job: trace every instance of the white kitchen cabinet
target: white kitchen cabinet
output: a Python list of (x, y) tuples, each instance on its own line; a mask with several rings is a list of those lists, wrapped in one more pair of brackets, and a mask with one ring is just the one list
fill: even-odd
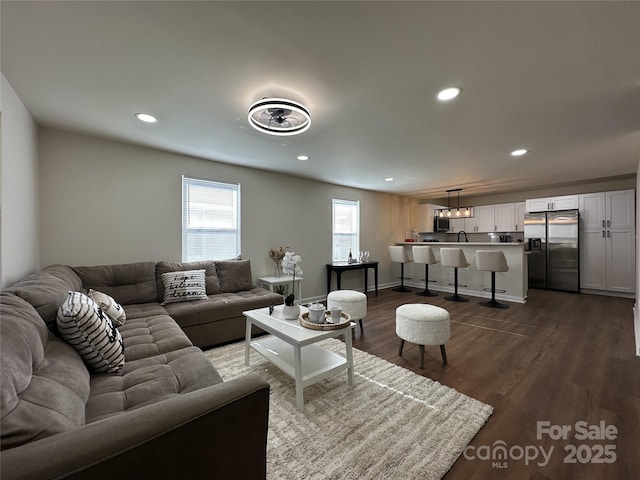
[(450, 221), (450, 230), (448, 230), (452, 233), (456, 233), (460, 231), (468, 231), (466, 230), (467, 226), (467, 223), (471, 220), (473, 220), (473, 218), (456, 218), (452, 217)]
[(606, 192), (606, 228), (611, 229), (635, 229), (635, 190), (616, 191)]
[(495, 221), (496, 227), (495, 231), (500, 232), (512, 232), (517, 230), (516, 223), (516, 209), (514, 203), (507, 203), (505, 204), (498, 204), (494, 206), (495, 210)]
[(547, 197), (543, 198), (526, 200), (526, 212), (555, 211), (560, 210), (575, 209), (579, 208), (579, 195), (567, 195), (565, 196)]
[(579, 205), (582, 228), (599, 230), (604, 229), (624, 229), (635, 228), (635, 190), (622, 190), (620, 191), (603, 192), (584, 194), (580, 195)]
[(583, 194), (579, 196), (581, 230), (580, 234), (581, 266), (581, 288), (626, 293), (635, 293), (635, 190), (630, 190)]
[(600, 230), (591, 231), (582, 231), (580, 247), (581, 255), (581, 289), (587, 289), (626, 293), (635, 293), (635, 232), (631, 230)]
[(474, 207), (475, 216), (472, 218), (466, 219), (465, 224), (465, 231), (477, 233), (482, 232), (494, 232), (496, 227), (495, 218), (495, 205), (486, 205), (482, 206), (478, 206)]
[(434, 232), (434, 220), (435, 210), (443, 207), (431, 204), (417, 204), (414, 208), (413, 225), (418, 232)]
[(516, 231), (524, 231), (524, 221), (526, 210), (526, 202), (515, 202), (516, 216)]

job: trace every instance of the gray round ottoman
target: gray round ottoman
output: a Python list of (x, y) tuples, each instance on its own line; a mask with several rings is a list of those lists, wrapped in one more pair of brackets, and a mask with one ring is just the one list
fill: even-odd
[(444, 344), (450, 339), (450, 319), (448, 311), (440, 307), (424, 304), (406, 304), (396, 308), (396, 333), (401, 340), (399, 348), (399, 354), (401, 356), (405, 340), (406, 341), (419, 345), (419, 366), (422, 370), (424, 361), (424, 345), (440, 345), (441, 355), (442, 353), (443, 364), (447, 364), (446, 352)]

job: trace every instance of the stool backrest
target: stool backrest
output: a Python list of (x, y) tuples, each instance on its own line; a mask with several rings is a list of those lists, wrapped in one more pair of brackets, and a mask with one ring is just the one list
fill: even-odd
[(470, 265), (467, 260), (465, 255), (461, 248), (440, 248), (441, 258), (441, 263), (443, 266), (450, 267), (464, 268)]
[(407, 263), (411, 261), (404, 247), (402, 246), (389, 246), (389, 252), (391, 261), (401, 263)]
[(477, 270), (500, 272), (505, 272), (509, 270), (504, 253), (500, 250), (476, 250), (476, 266)]
[(432, 249), (428, 246), (412, 246), (413, 259), (415, 263), (430, 264), (434, 264), (438, 262), (434, 254)]

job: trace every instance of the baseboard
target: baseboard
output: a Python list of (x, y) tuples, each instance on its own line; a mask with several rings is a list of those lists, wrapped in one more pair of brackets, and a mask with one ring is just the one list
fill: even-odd
[(640, 357), (640, 312), (639, 314), (637, 303), (633, 306), (634, 318), (634, 323), (635, 339), (636, 355)]
[(635, 298), (637, 294), (633, 293), (619, 292), (600, 290), (584, 289), (580, 288), (580, 293), (594, 295), (610, 296), (626, 298)]
[[(474, 290), (469, 290), (459, 286), (458, 289), (458, 293), (463, 296), (464, 295), (481, 298), (491, 298), (491, 292), (482, 292)], [(496, 292), (495, 298), (498, 300), (522, 304), (526, 303), (526, 297), (517, 297)], [(433, 285), (429, 284), (429, 290), (437, 291), (445, 293), (454, 293), (454, 288), (450, 286)], [(424, 282), (419, 283), (413, 282), (405, 282), (405, 286), (406, 286), (418, 289), (424, 289)], [(394, 285), (399, 285), (399, 282)]]

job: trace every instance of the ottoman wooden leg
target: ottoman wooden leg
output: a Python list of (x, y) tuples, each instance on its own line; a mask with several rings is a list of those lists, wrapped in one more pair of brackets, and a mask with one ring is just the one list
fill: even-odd
[(447, 364), (447, 360), (445, 348), (445, 345), (440, 345), (441, 355), (442, 353), (443, 364), (445, 365)]
[(398, 355), (401, 356), (402, 354), (404, 343), (405, 342), (402, 338), (400, 341)]
[(419, 368), (422, 369), (423, 369), (424, 360), (424, 356), (425, 346), (423, 345), (419, 345)]

